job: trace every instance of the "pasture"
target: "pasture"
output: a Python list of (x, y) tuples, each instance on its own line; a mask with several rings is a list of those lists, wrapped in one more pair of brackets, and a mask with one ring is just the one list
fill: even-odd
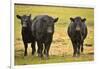
[[(54, 63), (71, 62), (90, 61), (94, 60), (94, 9), (90, 8), (80, 8), (64, 7), (60, 7), (48, 6), (44, 6), (28, 5), (15, 5), (14, 8), (15, 8), (14, 11), (14, 61), (15, 65), (20, 65), (37, 64)], [(46, 61), (44, 57), (41, 61), (40, 61), (37, 55), (37, 52), (33, 57), (31, 54), (31, 47), (29, 43), (28, 50), (28, 56), (24, 57), (24, 46), (22, 41), (21, 32), (21, 27), (20, 20), (18, 20), (16, 16), (17, 14), (21, 15), (28, 14), (26, 15), (32, 14), (32, 19), (37, 15), (46, 14), (54, 17), (58, 17), (59, 19), (57, 23), (55, 25), (55, 30), (53, 38), (53, 41), (51, 45), (50, 52), (49, 51), (50, 55), (50, 58), (47, 60)], [(87, 19), (86, 22), (88, 29), (88, 34), (86, 40), (85, 38), (84, 47), (84, 53), (79, 57), (72, 57), (72, 54), (73, 50), (71, 42), (67, 34), (67, 28), (70, 22), (70, 17), (76, 17), (74, 16), (78, 16), (85, 17)]]

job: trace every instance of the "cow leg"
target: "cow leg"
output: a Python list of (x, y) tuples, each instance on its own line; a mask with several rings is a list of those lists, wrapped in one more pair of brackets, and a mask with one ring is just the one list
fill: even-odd
[(77, 51), (77, 46), (75, 45), (73, 46), (74, 50), (73, 57), (76, 57)]
[(27, 56), (27, 50), (28, 44), (24, 42), (24, 47), (25, 49), (24, 56)]
[(31, 46), (32, 50), (32, 54), (33, 56), (36, 50), (35, 47), (35, 42), (32, 42)]
[(81, 51), (82, 53), (84, 49), (83, 46), (83, 42), (82, 40), (81, 47)]
[(38, 55), (41, 59), (43, 56), (42, 52), (43, 50), (43, 43), (39, 41), (37, 41), (38, 49)]
[(73, 41), (72, 41), (74, 53), (73, 51), (73, 57), (76, 57), (77, 51), (77, 46), (75, 42)]
[(77, 46), (77, 55), (80, 56), (80, 43), (78, 41)]
[(45, 43), (45, 47), (44, 54), (46, 55), (46, 59), (48, 59), (49, 55), (49, 53), (51, 42), (47, 43)]

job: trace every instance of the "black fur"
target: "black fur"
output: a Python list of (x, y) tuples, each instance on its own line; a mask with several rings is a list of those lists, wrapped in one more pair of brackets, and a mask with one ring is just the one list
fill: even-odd
[(52, 42), (54, 30), (54, 25), (56, 21), (57, 23), (58, 18), (55, 18), (55, 19), (50, 16), (46, 15), (38, 15), (40, 16), (36, 16), (33, 20), (32, 27), (32, 35), (34, 36), (36, 41), (37, 41), (38, 49), (38, 55), (41, 59), (43, 55), (43, 51), (44, 49), (44, 53), (46, 57), (47, 59), (49, 55), (49, 50)]
[(21, 35), (22, 33), (22, 38), (24, 45), (25, 50), (24, 55), (25, 56), (27, 56), (27, 51), (28, 43), (31, 43), (32, 51), (32, 56), (34, 54), (35, 50), (35, 41), (32, 35), (31, 27), (32, 23), (31, 19), (31, 15), (27, 16), (26, 15), (20, 16), (21, 15), (16, 15), (19, 20), (20, 18), (22, 27)]
[(74, 52), (73, 51), (73, 56), (77, 56), (78, 55), (79, 57), (80, 53), (80, 49), (82, 53), (83, 51), (83, 47), (84, 39), (86, 38), (87, 34), (87, 27), (85, 23), (86, 19), (85, 18), (83, 19), (80, 17), (76, 17), (74, 18), (70, 18), (71, 22), (68, 27), (68, 31), (67, 31), (72, 43)]

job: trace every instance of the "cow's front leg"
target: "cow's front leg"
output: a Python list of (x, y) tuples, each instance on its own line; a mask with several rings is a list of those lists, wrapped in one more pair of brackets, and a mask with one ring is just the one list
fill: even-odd
[(77, 51), (77, 46), (75, 41), (72, 41), (73, 49), (73, 57), (76, 57)]
[(32, 42), (31, 46), (32, 50), (32, 54), (33, 56), (36, 50), (35, 47), (35, 42), (36, 41)]
[(49, 53), (51, 42), (52, 41), (45, 43), (45, 48), (44, 53), (46, 57), (47, 60), (49, 57)]
[(78, 41), (77, 46), (77, 56), (80, 56), (80, 43)]
[(24, 47), (25, 49), (24, 56), (27, 56), (27, 49), (28, 45), (25, 41), (24, 43)]

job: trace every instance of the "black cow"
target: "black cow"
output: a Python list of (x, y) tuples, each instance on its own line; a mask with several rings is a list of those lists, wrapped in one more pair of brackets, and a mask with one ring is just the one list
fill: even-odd
[(82, 53), (83, 51), (83, 47), (84, 39), (86, 38), (87, 34), (87, 27), (85, 23), (86, 19), (84, 18), (83, 20), (82, 18), (78, 16), (79, 17), (71, 18), (70, 17), (71, 22), (68, 27), (68, 31), (67, 31), (72, 43), (74, 52), (73, 51), (73, 56), (80, 56), (80, 49)]
[(35, 38), (36, 42), (37, 40), (38, 50), (38, 55), (41, 59), (43, 56), (43, 50), (44, 48), (44, 53), (46, 57), (46, 59), (48, 59), (50, 46), (52, 42), (54, 30), (54, 25), (56, 21), (57, 23), (58, 18), (55, 18), (55, 19), (50, 16), (46, 15), (40, 15), (36, 16), (33, 20), (32, 27), (32, 33)]
[(35, 43), (34, 39), (32, 35), (31, 26), (32, 25), (31, 14), (29, 16), (25, 15), (21, 16), (20, 15), (16, 15), (19, 20), (20, 18), (22, 27), (21, 35), (22, 33), (22, 38), (24, 45), (25, 50), (24, 55), (25, 56), (27, 56), (27, 51), (28, 43), (31, 43), (32, 51), (32, 56), (34, 54), (35, 50)]

